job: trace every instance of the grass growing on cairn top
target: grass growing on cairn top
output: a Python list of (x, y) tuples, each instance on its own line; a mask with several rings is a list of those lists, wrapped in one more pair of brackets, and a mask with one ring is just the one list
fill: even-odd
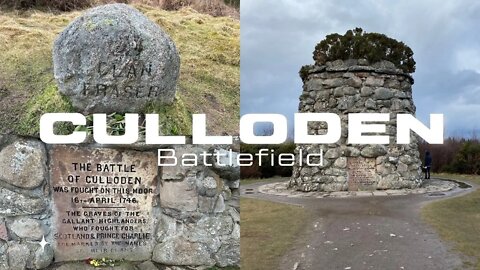
[[(240, 79), (239, 75), (240, 51), (240, 28), (239, 21), (230, 17), (214, 17), (186, 8), (176, 11), (167, 11), (146, 5), (134, 5), (139, 10), (165, 30), (175, 42), (181, 58), (180, 78), (177, 87), (177, 100), (172, 106), (162, 106), (151, 104), (145, 108), (144, 113), (160, 113), (162, 131), (166, 134), (191, 134), (191, 113), (206, 113), (208, 131), (213, 134), (237, 134), (240, 99)], [(14, 133), (33, 136), (39, 135), (39, 119), (42, 114), (49, 112), (70, 112), (74, 110), (68, 100), (59, 94), (53, 76), (52, 49), (55, 38), (73, 19), (81, 15), (84, 11), (79, 11), (56, 14), (42, 11), (30, 10), (25, 12), (5, 11), (0, 9), (0, 122), (0, 133)]]

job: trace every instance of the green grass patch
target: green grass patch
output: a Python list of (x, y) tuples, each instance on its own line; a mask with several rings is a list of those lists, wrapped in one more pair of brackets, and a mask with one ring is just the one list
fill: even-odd
[[(39, 133), (39, 124), (40, 118), (43, 113), (64, 112), (72, 112), (73, 110), (71, 103), (64, 96), (60, 95), (55, 84), (50, 84), (42, 91), (29, 100), (26, 105), (26, 109), (21, 119), (15, 129), (21, 134), (35, 135)], [(72, 131), (73, 126), (66, 123), (58, 123), (55, 127), (55, 134), (68, 134)]]
[(191, 135), (191, 130), (192, 122), (191, 115), (181, 98), (177, 96), (175, 103), (171, 105), (167, 105), (151, 104), (146, 108), (146, 113), (154, 113), (159, 114), (159, 124), (162, 134), (177, 135)]
[(296, 237), (306, 223), (307, 217), (307, 211), (300, 207), (260, 200), (241, 198), (240, 202), (241, 210), (241, 259), (242, 269), (256, 270), (273, 269), (277, 269), (282, 256), (294, 242)]
[[(473, 258), (473, 265), (471, 261), (466, 261), (464, 266), (469, 267), (474, 266), (476, 269), (480, 269), (480, 189), (463, 196), (447, 199), (434, 202), (427, 205), (422, 209), (422, 218), (436, 229), (439, 234), (443, 239), (453, 243), (456, 250), (469, 257)], [(479, 185), (480, 183), (480, 176), (448, 174), (436, 174), (435, 177), (445, 178), (463, 181), (467, 181)]]

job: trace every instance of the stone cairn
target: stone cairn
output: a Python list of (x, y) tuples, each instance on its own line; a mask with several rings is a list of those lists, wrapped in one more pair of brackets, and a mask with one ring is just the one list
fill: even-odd
[[(239, 196), (240, 170), (238, 166), (223, 166), (227, 161), (208, 160), (210, 164), (199, 163), (194, 166), (159, 166), (157, 162), (157, 147), (176, 154), (178, 159), (184, 153), (220, 152), (237, 157), (239, 146), (146, 145), (140, 142), (132, 145), (101, 145), (97, 144), (65, 145), (47, 145), (35, 137), (28, 138), (11, 135), (0, 135), (0, 269), (90, 269), (85, 260), (106, 258), (121, 261), (121, 265), (111, 269), (204, 269), (212, 267), (240, 266), (240, 231)], [(60, 92), (68, 98), (77, 112), (84, 113), (140, 112), (151, 102), (170, 104), (174, 101), (176, 84), (179, 72), (179, 57), (173, 42), (163, 30), (137, 10), (124, 4), (112, 4), (94, 8), (74, 20), (57, 38), (53, 51), (54, 73)]]
[[(321, 145), (317, 144), (305, 145), (298, 145), (296, 149), (297, 159), (289, 185), (290, 188), (306, 192), (313, 191), (340, 191), (373, 190), (416, 188), (421, 185), (421, 164), (416, 136), (412, 135), (410, 144), (400, 145), (395, 143), (396, 127), (396, 114), (402, 113), (415, 114), (415, 108), (412, 98), (412, 89), (413, 79), (410, 75), (395, 67), (393, 63), (386, 61), (371, 63), (364, 59), (352, 59), (327, 62), (323, 65), (308, 66), (301, 71), (304, 83), (299, 105), (299, 112), (305, 113), (310, 112), (314, 113), (325, 112), (334, 113), (340, 116), (342, 124), (341, 138), (337, 143)], [(386, 145), (377, 144), (371, 145), (357, 145), (347, 144), (348, 122), (347, 113), (390, 113), (390, 121), (386, 123), (386, 135), (390, 135), (390, 143)], [(323, 166), (299, 166), (299, 158), (305, 160), (308, 153), (323, 153)], [(310, 122), (308, 128), (310, 134), (325, 134), (327, 127), (326, 123), (318, 122)], [(300, 148), (303, 150), (303, 157), (298, 156)]]
[[(55, 267), (47, 269), (67, 270), (72, 269), (89, 269), (84, 260), (88, 258), (105, 258), (125, 259), (122, 269), (158, 269), (167, 269), (173, 265), (178, 269), (203, 269), (214, 266), (223, 267), (239, 265), (240, 257), (239, 167), (223, 166), (210, 159), (213, 166), (201, 165), (188, 167), (178, 166), (156, 167), (156, 148), (143, 145), (132, 145), (127, 149), (106, 148), (95, 144), (88, 144), (79, 146), (57, 146), (47, 145), (35, 138), (26, 138), (9, 135), (0, 136), (0, 269), (43, 269), (55, 263)], [(67, 174), (75, 173), (66, 166), (72, 161), (81, 162), (87, 160), (104, 164), (118, 162), (123, 155), (122, 162), (128, 162), (129, 155), (131, 160), (140, 160), (144, 166), (155, 170), (151, 175), (145, 173), (143, 178), (153, 179), (153, 193), (148, 194), (150, 204), (145, 204), (141, 196), (134, 196), (140, 199), (139, 215), (136, 219), (150, 221), (141, 226), (151, 237), (144, 242), (145, 246), (136, 247), (130, 253), (112, 252), (91, 252), (89, 246), (76, 246), (75, 243), (90, 243), (98, 240), (56, 238), (56, 235), (88, 235), (102, 232), (93, 230), (75, 232), (70, 229), (76, 224), (66, 224), (63, 219), (76, 220), (57, 209), (82, 212), (90, 210), (71, 203), (71, 198), (83, 195), (75, 192), (59, 193), (53, 189), (61, 186), (69, 188), (73, 186), (66, 183), (66, 174), (59, 177), (58, 173), (66, 169)], [(162, 148), (175, 150), (178, 157), (184, 153), (195, 153), (204, 151), (228, 153), (229, 146), (214, 146), (170, 145)], [(48, 243), (43, 249), (40, 244), (43, 236)], [(115, 185), (97, 184), (99, 188), (113, 187)], [(103, 225), (98, 223), (98, 218), (93, 222), (84, 225)], [(70, 246), (57, 246), (59, 242), (73, 244)], [(139, 171), (123, 175), (139, 176)], [(97, 196), (107, 197), (110, 195), (98, 193)], [(123, 188), (131, 188), (134, 186), (126, 184)], [(67, 197), (68, 201), (56, 200)], [(77, 219), (88, 218), (82, 215)], [(234, 151), (234, 160), (238, 153)], [(225, 164), (226, 160), (221, 160), (221, 164)], [(80, 158), (78, 152), (85, 156)]]

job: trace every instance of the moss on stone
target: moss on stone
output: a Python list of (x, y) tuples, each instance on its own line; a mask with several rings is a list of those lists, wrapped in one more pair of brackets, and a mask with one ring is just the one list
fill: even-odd
[[(59, 94), (56, 84), (50, 84), (36, 95), (30, 99), (26, 105), (26, 109), (16, 129), (22, 134), (34, 135), (39, 133), (39, 119), (43, 113), (60, 112), (73, 112), (73, 108), (67, 98)], [(66, 123), (59, 123), (55, 128), (55, 132), (58, 134), (67, 134), (72, 131), (72, 126)]]

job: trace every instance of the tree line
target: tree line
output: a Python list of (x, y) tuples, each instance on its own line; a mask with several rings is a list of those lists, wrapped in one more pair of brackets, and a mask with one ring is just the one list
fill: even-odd
[[(451, 137), (446, 139), (443, 144), (431, 145), (424, 141), (420, 141), (419, 148), (421, 159), (423, 162), (426, 151), (430, 152), (433, 159), (432, 168), (432, 172), (443, 172), (480, 175), (480, 140), (474, 136), (471, 138), (461, 138)], [(253, 162), (253, 166), (241, 167), (241, 178), (267, 178), (277, 176), (290, 177), (292, 173), (292, 167), (283, 167), (275, 163), (274, 166), (270, 165), (270, 157), (266, 157), (265, 161), (262, 166), (258, 166), (258, 162)], [(294, 153), (295, 145), (292, 141), (277, 145), (257, 145), (241, 144), (241, 149), (242, 153), (249, 153), (253, 155), (263, 148), (274, 150), (273, 155), (275, 159), (278, 159), (278, 155), (284, 153)]]

